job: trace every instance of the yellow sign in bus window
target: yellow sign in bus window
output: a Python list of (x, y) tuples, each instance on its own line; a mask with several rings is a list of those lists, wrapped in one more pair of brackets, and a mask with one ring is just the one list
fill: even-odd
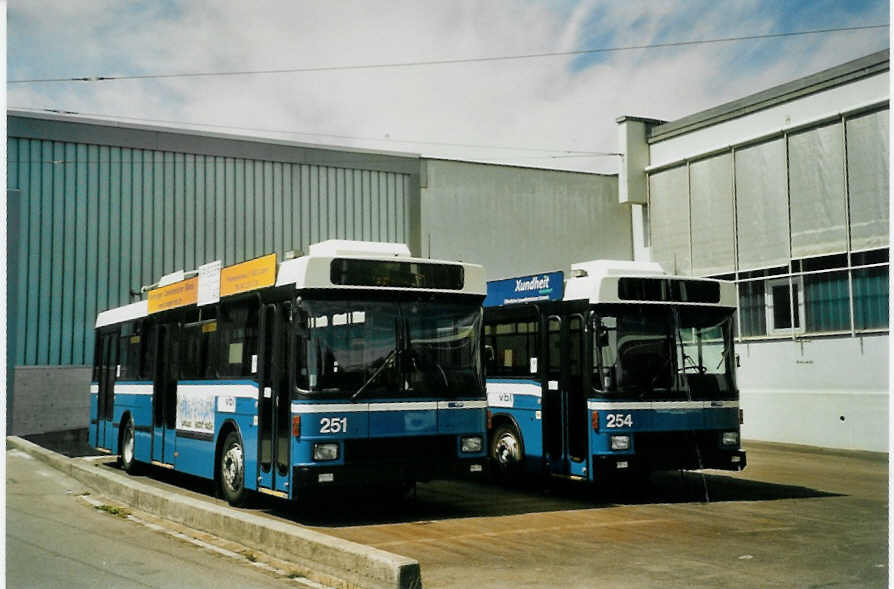
[(222, 269), (220, 275), (220, 296), (222, 297), (269, 286), (275, 284), (276, 264), (276, 253), (231, 266)]
[(182, 281), (159, 288), (153, 290), (148, 293), (148, 313), (155, 313), (191, 304), (195, 304), (197, 300), (197, 290), (198, 278), (192, 278), (187, 280)]

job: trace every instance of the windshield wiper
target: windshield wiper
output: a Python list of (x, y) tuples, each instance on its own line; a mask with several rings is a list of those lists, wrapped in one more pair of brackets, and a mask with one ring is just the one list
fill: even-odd
[(398, 348), (396, 346), (387, 354), (382, 363), (351, 397), (352, 401), (356, 400), (358, 396), (362, 394), (365, 389), (371, 384), (384, 369), (388, 365), (390, 360), (396, 355)]

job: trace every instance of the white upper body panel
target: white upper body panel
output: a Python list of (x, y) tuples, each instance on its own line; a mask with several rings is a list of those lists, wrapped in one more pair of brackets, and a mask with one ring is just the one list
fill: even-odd
[[(294, 284), (297, 289), (319, 288), (326, 289), (399, 291), (406, 290), (425, 292), (448, 292), (481, 295), (486, 295), (486, 281), (485, 270), (481, 265), (449, 261), (424, 259), (411, 257), (407, 246), (403, 244), (368, 242), (354, 242), (342, 240), (330, 240), (310, 246), (308, 255), (283, 262), (279, 268), (275, 286), (281, 286)], [(457, 290), (393, 287), (389, 286), (362, 286), (335, 284), (331, 281), (331, 262), (338, 258), (344, 258), (391, 262), (396, 261), (423, 264), (441, 264), (459, 266), (463, 268), (463, 289)]]
[[(734, 283), (712, 279), (670, 275), (664, 272), (659, 264), (654, 262), (643, 262), (608, 260), (596, 260), (571, 264), (571, 277), (566, 281), (563, 300), (587, 300), (592, 303), (655, 304), (702, 305), (724, 307), (736, 307), (736, 288)], [(659, 301), (620, 299), (619, 294), (619, 279), (628, 277), (659, 278), (700, 282), (718, 283), (720, 288), (720, 299), (718, 303), (690, 303), (671, 301)]]
[(148, 300), (143, 300), (134, 303), (100, 312), (97, 316), (95, 328), (111, 325), (139, 318), (145, 317), (148, 313)]

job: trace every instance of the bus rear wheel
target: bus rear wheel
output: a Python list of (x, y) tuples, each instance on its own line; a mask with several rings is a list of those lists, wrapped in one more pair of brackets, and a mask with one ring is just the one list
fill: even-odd
[(521, 437), (512, 425), (501, 425), (496, 428), (491, 438), (490, 450), (489, 454), (492, 465), (491, 470), (499, 480), (509, 480), (517, 476), (521, 470), (523, 455), (523, 449)]
[(121, 431), (121, 438), (119, 446), (119, 465), (123, 470), (129, 474), (136, 474), (138, 469), (135, 457), (135, 429), (132, 418), (128, 417), (122, 426)]
[(220, 485), (223, 496), (230, 505), (237, 506), (244, 504), (246, 497), (246, 493), (244, 477), (245, 472), (244, 451), (240, 437), (234, 430), (227, 434), (220, 454), (218, 470)]

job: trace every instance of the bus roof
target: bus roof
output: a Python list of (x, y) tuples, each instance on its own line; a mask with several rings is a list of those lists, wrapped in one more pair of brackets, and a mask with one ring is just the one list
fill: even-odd
[[(462, 293), (482, 296), (486, 294), (485, 270), (482, 265), (459, 262), (418, 258), (411, 257), (408, 248), (403, 244), (367, 242), (352, 242), (341, 240), (329, 240), (310, 246), (308, 255), (283, 262), (280, 266), (276, 282), (277, 286), (294, 284), (297, 289), (313, 289), (382, 290), (386, 291), (405, 290), (411, 288), (415, 291), (449, 293)], [(431, 288), (394, 282), (387, 276), (381, 275), (374, 276), (367, 274), (365, 278), (374, 280), (359, 281), (345, 280), (333, 282), (335, 274), (332, 263), (337, 260), (363, 260), (373, 262), (393, 262), (418, 277), (424, 278), (427, 271), (437, 273), (439, 267), (462, 268), (461, 279), (455, 288)], [(358, 267), (355, 276), (364, 271)], [(381, 265), (385, 269), (391, 266)]]
[(566, 281), (564, 300), (587, 300), (591, 303), (650, 304), (670, 304), (699, 305), (736, 308), (736, 288), (734, 283), (715, 279), (670, 275), (663, 271), (658, 263), (606, 260), (595, 260), (571, 265), (571, 277)]
[[(247, 274), (266, 276), (258, 285), (234, 292), (245, 292), (267, 286), (282, 286), (293, 285), (297, 289), (327, 289), (397, 291), (411, 290), (421, 292), (467, 294), (482, 296), (486, 294), (485, 270), (481, 265), (458, 262), (413, 258), (405, 244), (361, 241), (329, 240), (310, 245), (308, 255), (284, 261), (276, 269), (275, 254), (221, 269), (218, 262), (216, 268), (216, 292), (225, 294), (220, 285), (222, 273), (237, 269), (237, 279), (243, 279)], [(164, 307), (153, 306), (146, 300), (103, 311), (97, 315), (96, 328), (138, 319), (160, 310), (198, 304), (203, 300), (203, 273), (200, 268), (198, 276), (170, 283), (160, 281), (154, 291), (158, 293), (165, 289), (173, 293)], [(436, 283), (440, 288), (422, 286), (427, 283)], [(150, 299), (155, 295), (150, 291)]]
[(594, 260), (572, 264), (570, 276), (563, 284), (563, 272), (552, 272), (509, 278), (488, 282), (488, 296), (484, 303), (486, 307), (503, 306), (552, 300), (585, 300), (593, 303), (701, 305), (736, 308), (736, 289), (733, 283), (711, 279), (669, 275), (657, 263), (616, 260)]

